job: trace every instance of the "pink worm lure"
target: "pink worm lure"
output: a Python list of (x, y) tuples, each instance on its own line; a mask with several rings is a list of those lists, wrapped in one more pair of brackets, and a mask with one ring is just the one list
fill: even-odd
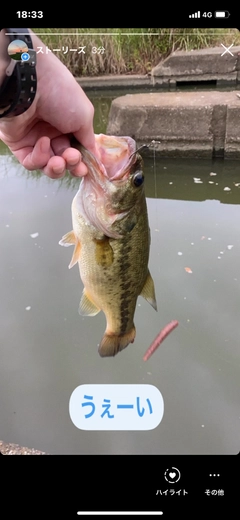
[(156, 337), (147, 350), (143, 358), (144, 361), (147, 361), (155, 351), (162, 342), (168, 335), (168, 334), (178, 326), (178, 321), (174, 320), (173, 320), (163, 328), (160, 332)]

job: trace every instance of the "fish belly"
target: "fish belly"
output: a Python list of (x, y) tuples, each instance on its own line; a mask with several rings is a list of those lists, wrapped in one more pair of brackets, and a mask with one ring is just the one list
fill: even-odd
[[(87, 298), (94, 303), (97, 308), (103, 311), (106, 317), (107, 324), (105, 335), (120, 337), (125, 337), (123, 348), (135, 338), (134, 316), (137, 299), (143, 288), (148, 272), (149, 244), (149, 233), (147, 217), (142, 214), (138, 222), (132, 231), (120, 239), (110, 239), (106, 237), (99, 238), (98, 233), (94, 234), (84, 222), (79, 238), (81, 245), (81, 253), (79, 261), (80, 276), (82, 280)], [(117, 351), (122, 350), (120, 345)]]

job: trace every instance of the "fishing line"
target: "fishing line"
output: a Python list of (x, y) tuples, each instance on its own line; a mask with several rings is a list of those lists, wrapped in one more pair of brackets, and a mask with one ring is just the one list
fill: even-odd
[(138, 148), (130, 155), (128, 160), (134, 155), (140, 151), (144, 150), (145, 148), (149, 148), (150, 145), (144, 144), (142, 145)]
[(160, 143), (160, 141), (158, 141), (152, 140), (149, 146), (152, 148), (153, 152), (153, 169), (154, 183), (154, 187), (155, 207), (155, 213), (157, 229), (159, 229), (158, 222), (158, 205), (157, 182), (157, 171), (156, 154), (156, 145)]
[[(156, 151), (155, 146), (153, 148), (153, 164), (154, 180), (154, 193), (156, 200), (157, 198), (157, 184), (156, 167)], [(155, 140), (154, 139), (151, 143), (151, 144), (155, 145)]]

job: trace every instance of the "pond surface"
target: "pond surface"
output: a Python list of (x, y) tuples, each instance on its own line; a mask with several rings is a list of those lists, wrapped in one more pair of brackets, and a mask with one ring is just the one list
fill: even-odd
[[(240, 416), (240, 330), (239, 326), (240, 288), (239, 260), (240, 256), (240, 163), (231, 161), (183, 160), (171, 161), (150, 157), (145, 160), (146, 193), (151, 233), (150, 271), (154, 281), (158, 308), (157, 314), (144, 299), (139, 297), (135, 313), (136, 341), (114, 358), (101, 358), (96, 349), (105, 329), (104, 313), (88, 318), (79, 316), (78, 307), (83, 287), (77, 266), (68, 271), (73, 249), (59, 247), (58, 240), (72, 228), (70, 205), (80, 182), (75, 179), (52, 180), (44, 176), (26, 172), (8, 153), (3, 144), (0, 149), (0, 229), (1, 245), (0, 314), (1, 318), (0, 349), (0, 439), (9, 443), (16, 443), (54, 454), (232, 454), (239, 452)], [(81, 384), (152, 384), (160, 390), (164, 401), (163, 419), (156, 429), (149, 431), (84, 431), (76, 428), (69, 417), (69, 400), (73, 390)], [(144, 353), (161, 328), (175, 318), (180, 324), (147, 362), (142, 362)], [(95, 133), (104, 132), (108, 110), (103, 97), (97, 106), (98, 119), (95, 123)]]

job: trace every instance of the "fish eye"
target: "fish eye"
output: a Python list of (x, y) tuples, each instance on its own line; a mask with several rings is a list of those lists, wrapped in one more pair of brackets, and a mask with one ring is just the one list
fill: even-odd
[(133, 184), (137, 187), (141, 186), (144, 181), (144, 176), (142, 172), (140, 171), (139, 171), (135, 173), (133, 177)]

